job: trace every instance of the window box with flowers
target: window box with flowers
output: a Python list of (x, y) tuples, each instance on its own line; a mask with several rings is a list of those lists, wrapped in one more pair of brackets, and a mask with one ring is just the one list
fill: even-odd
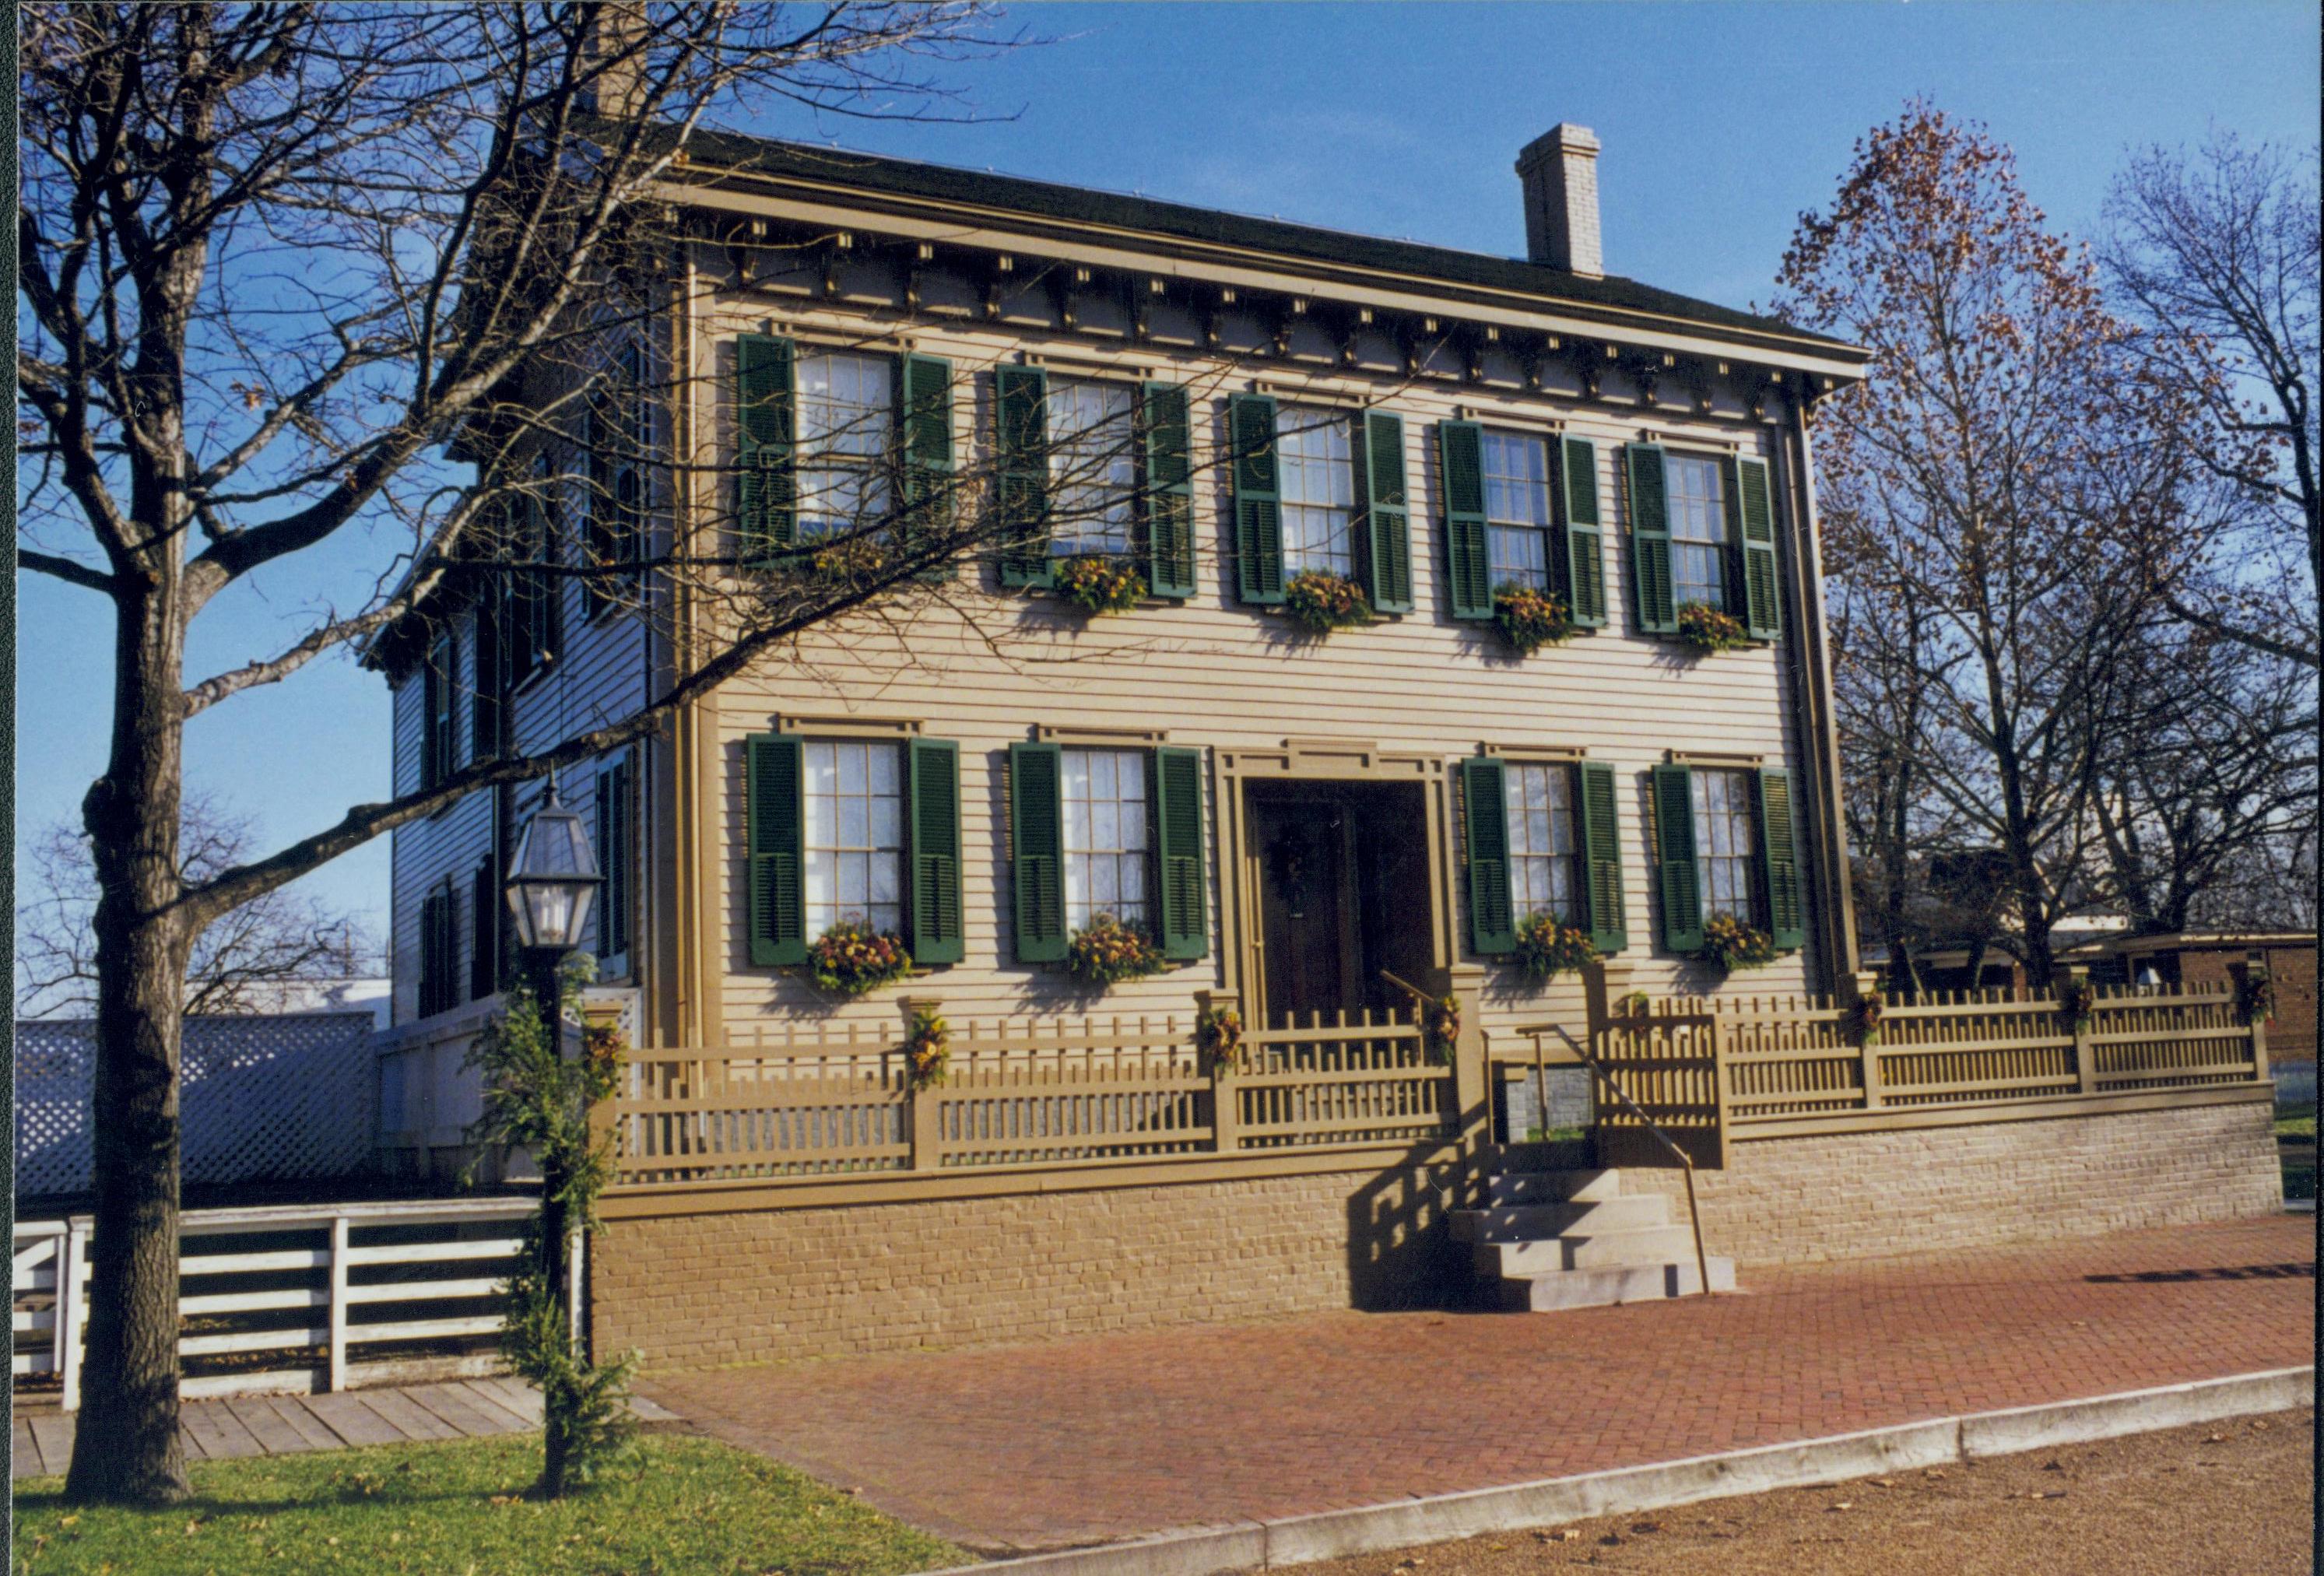
[(1742, 622), (1729, 613), (1702, 603), (1688, 603), (1678, 609), (1676, 618), (1678, 642), (1695, 652), (1707, 655), (1741, 648), (1753, 644)]
[(1729, 973), (1772, 965), (1777, 954), (1769, 933), (1729, 916), (1722, 915), (1710, 918), (1703, 925), (1703, 945), (1700, 955)]
[(1522, 657), (1530, 656), (1545, 646), (1563, 643), (1574, 631), (1564, 600), (1554, 593), (1511, 581), (1497, 587), (1494, 597), (1493, 625), (1507, 643)]
[(1142, 931), (1121, 923), (1112, 916), (1101, 914), (1072, 935), (1067, 947), (1066, 963), (1068, 972), (1078, 981), (1103, 989), (1128, 981), (1159, 973), (1167, 965), (1160, 948)]
[(1336, 630), (1370, 622), (1373, 611), (1362, 587), (1351, 578), (1326, 570), (1307, 570), (1294, 576), (1286, 587), (1283, 604), (1286, 614), (1311, 633), (1324, 636)]
[(847, 918), (831, 926), (808, 948), (808, 964), (815, 985), (835, 995), (861, 996), (909, 974), (914, 962), (901, 937), (891, 933), (875, 930), (861, 920)]
[(1136, 568), (1121, 559), (1100, 555), (1084, 555), (1069, 558), (1057, 565), (1054, 573), (1054, 590), (1058, 597), (1087, 616), (1095, 617), (1131, 611), (1146, 598), (1148, 590), (1145, 580)]
[(1513, 958), (1528, 978), (1546, 983), (1561, 972), (1576, 970), (1599, 960), (1600, 954), (1585, 929), (1561, 923), (1553, 912), (1536, 912), (1518, 924)]

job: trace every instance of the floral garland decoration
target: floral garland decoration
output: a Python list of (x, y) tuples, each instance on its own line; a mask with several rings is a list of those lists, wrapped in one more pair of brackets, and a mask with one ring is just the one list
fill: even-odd
[(1681, 642), (1701, 653), (1712, 653), (1744, 647), (1751, 643), (1744, 624), (1730, 614), (1701, 603), (1686, 603), (1676, 611), (1676, 631)]
[(948, 1058), (948, 1028), (944, 1019), (930, 1009), (916, 1009), (901, 1048), (905, 1055), (908, 1086), (915, 1092), (944, 1082)]
[(1451, 993), (1437, 999), (1415, 991), (1412, 996), (1414, 1018), (1421, 1030), (1424, 1048), (1430, 1054), (1449, 1061), (1462, 1029), (1462, 1012), (1458, 999)]
[(1101, 987), (1158, 972), (1165, 965), (1159, 949), (1142, 932), (1124, 925), (1111, 915), (1099, 915), (1084, 928), (1075, 932), (1069, 941), (1066, 960), (1068, 972), (1076, 978)]
[(860, 996), (908, 973), (914, 963), (901, 938), (890, 933), (874, 931), (860, 918), (850, 917), (832, 925), (808, 948), (813, 982), (819, 989), (836, 994)]
[(2237, 982), (2236, 1009), (2238, 1018), (2246, 1027), (2265, 1023), (2274, 1016), (2276, 1000), (2272, 974), (2263, 970), (2253, 969), (2246, 972)]
[(1513, 582), (1501, 585), (1495, 590), (1493, 623), (1502, 637), (1520, 656), (1529, 656), (1545, 645), (1562, 642), (1570, 638), (1574, 630), (1563, 599), (1555, 594)]
[(1196, 1026), (1196, 1046), (1216, 1072), (1224, 1074), (1242, 1070), (1242, 1023), (1238, 1009), (1205, 1005), (1198, 1015)]
[(1529, 978), (1546, 982), (1559, 973), (1598, 961), (1600, 954), (1584, 929), (1561, 924), (1554, 915), (1545, 911), (1531, 915), (1518, 924), (1513, 957)]
[(2096, 1000), (2095, 988), (2086, 977), (2070, 976), (2058, 994), (2061, 1009), (2073, 1030), (2080, 1032), (2087, 1028), (2094, 1019)]
[(1054, 585), (1060, 597), (1087, 615), (1097, 616), (1125, 612), (1136, 607), (1147, 596), (1148, 587), (1143, 576), (1126, 562), (1100, 556), (1087, 555), (1071, 558), (1056, 568)]
[(1704, 926), (1704, 941), (1701, 955), (1715, 963), (1725, 972), (1758, 968), (1773, 963), (1776, 955), (1769, 934), (1723, 914), (1708, 920)]
[(1622, 1015), (1643, 1018), (1649, 1015), (1651, 1005), (1650, 998), (1646, 992), (1640, 991), (1631, 992), (1620, 999), (1618, 1004)]
[(1860, 997), (1851, 1010), (1854, 1029), (1861, 1045), (1869, 1046), (1878, 1043), (1880, 1024), (1885, 1012), (1885, 997), (1879, 990), (1876, 989)]
[(1351, 578), (1326, 571), (1310, 570), (1295, 575), (1285, 590), (1285, 613), (1307, 630), (1319, 635), (1370, 621), (1372, 611), (1361, 587)]

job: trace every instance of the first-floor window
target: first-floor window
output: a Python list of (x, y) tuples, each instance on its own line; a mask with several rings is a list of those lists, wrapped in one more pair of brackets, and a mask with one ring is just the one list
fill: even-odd
[(1147, 801), (1147, 757), (1144, 751), (1094, 749), (1066, 749), (1062, 755), (1065, 906), (1068, 929), (1080, 929), (1106, 915), (1134, 929), (1147, 927), (1150, 918), (1147, 886), (1148, 825)]
[(844, 919), (862, 922), (876, 931), (901, 932), (902, 793), (899, 745), (875, 742), (807, 741), (803, 749), (805, 773), (805, 930), (811, 938)]
[(1742, 770), (1698, 768), (1691, 775), (1697, 856), (1702, 881), (1702, 909), (1704, 918), (1726, 917), (1748, 924), (1755, 920), (1753, 867), (1756, 857), (1756, 804), (1751, 773)]
[(1728, 533), (1722, 469), (1716, 459), (1672, 454), (1665, 458), (1674, 606), (1698, 603), (1720, 611), (1726, 608), (1724, 576)]
[(1512, 762), (1504, 776), (1508, 830), (1512, 916), (1520, 920), (1537, 913), (1548, 913), (1563, 923), (1579, 924), (1577, 843), (1572, 789), (1573, 768), (1563, 764)]
[(1277, 445), (1284, 571), (1286, 576), (1314, 570), (1350, 576), (1353, 571), (1352, 525), (1354, 497), (1350, 421), (1337, 416), (1316, 410), (1286, 410), (1280, 418)]
[(888, 480), (884, 467), (893, 420), (893, 364), (888, 357), (833, 352), (805, 354), (798, 358), (797, 389), (798, 533), (807, 538), (865, 529), (883, 517), (888, 508)]
[(499, 989), (500, 917), (506, 911), (496, 857), (488, 857), (480, 862), (474, 873), (471, 898), (471, 936), (469, 996), (473, 1000), (495, 994)]
[(597, 911), (599, 934), (596, 954), (610, 973), (627, 973), (634, 919), (634, 757), (626, 751), (601, 768), (596, 779), (595, 837), (604, 880)]
[(1548, 587), (1547, 531), (1550, 522), (1547, 444), (1538, 438), (1487, 431), (1482, 438), (1483, 473), (1492, 585), (1514, 584), (1537, 589)]
[(459, 1005), (457, 922), (452, 881), (448, 876), (425, 895), (420, 913), (420, 945), (418, 1012), (423, 1018), (447, 1011)]
[(1049, 386), (1047, 414), (1052, 555), (1127, 554), (1131, 547), (1132, 502), (1137, 486), (1130, 390), (1123, 385), (1054, 380)]

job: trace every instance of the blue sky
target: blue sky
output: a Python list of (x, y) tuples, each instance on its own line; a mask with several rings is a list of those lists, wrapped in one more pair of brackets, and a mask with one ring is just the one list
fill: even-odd
[[(1502, 254), (1524, 249), (1514, 153), (1558, 120), (1596, 129), (1608, 270), (1738, 307), (1764, 299), (1797, 214), (1827, 199), (1857, 138), (1917, 93), (1987, 126), (2017, 152), (2024, 185), (2058, 226), (2086, 234), (2128, 146), (2198, 142), (2212, 125), (2299, 147), (2312, 143), (2318, 121), (2318, 12), (2310, 4), (2036, 5), (1047, 5), (1017, 7), (1005, 20), (1050, 41), (949, 73), (983, 122), (919, 125), (770, 116), (752, 130)], [(343, 659), (197, 717), (188, 731), (188, 778), (259, 823), (269, 845), (328, 823), (348, 804), (388, 793), (387, 696), (383, 682)], [(30, 576), (19, 585), (18, 843), (76, 807), (103, 759), (109, 704), (109, 630), (96, 597)], [(356, 596), (384, 552), (355, 540), (334, 545), (312, 572), (236, 590), (198, 624), (189, 670), (194, 676), (279, 648), (321, 596)], [(388, 862), (384, 840), (310, 878), (329, 899), (384, 926)]]

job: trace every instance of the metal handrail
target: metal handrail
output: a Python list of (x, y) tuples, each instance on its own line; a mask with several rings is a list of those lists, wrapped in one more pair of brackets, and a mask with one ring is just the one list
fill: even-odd
[[(1542, 1054), (1542, 1036), (1555, 1032), (1609, 1088), (1626, 1109), (1678, 1160), (1684, 1175), (1690, 1219), (1702, 1293), (1706, 1295), (1712, 1295), (1697, 1201), (1692, 1157), (1621, 1088), (1611, 1074), (1588, 1049), (1560, 1024), (1518, 1026), (1511, 1032), (1530, 1036), (1535, 1045), (1536, 1077), (1545, 1097), (1545, 1067)], [(1547, 1131), (1547, 1110), (1545, 1097), (1543, 1111), (1544, 1131)]]

